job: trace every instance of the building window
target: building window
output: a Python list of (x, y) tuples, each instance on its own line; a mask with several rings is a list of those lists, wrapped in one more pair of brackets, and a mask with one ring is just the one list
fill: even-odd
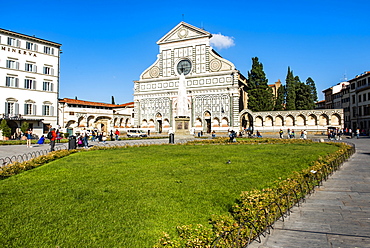
[(359, 106), (358, 109), (358, 116), (362, 116), (362, 106)]
[(54, 69), (50, 67), (46, 66), (44, 67), (43, 68), (43, 73), (49, 75), (54, 75)]
[(358, 102), (362, 102), (362, 95), (359, 95), (358, 98)]
[(74, 115), (74, 112), (69, 112), (69, 115)]
[(7, 44), (11, 46), (15, 46), (20, 47), (20, 40), (18, 40), (14, 38), (8, 37), (8, 41)]
[(49, 47), (45, 46), (44, 49), (44, 53), (54, 55), (54, 48)]
[(44, 81), (43, 84), (43, 90), (46, 91), (53, 91), (53, 83), (48, 81)]
[(24, 115), (36, 115), (36, 105), (32, 103), (25, 103), (24, 106)]
[(366, 94), (363, 94), (363, 100), (365, 103), (366, 99)]
[(15, 77), (11, 76), (7, 76), (6, 79), (6, 86), (11, 87), (19, 87), (19, 79)]
[(25, 81), (24, 88), (27, 89), (36, 89), (36, 81), (32, 79), (25, 79)]
[(37, 66), (34, 64), (26, 63), (25, 66), (25, 71), (33, 72), (37, 72)]
[(52, 116), (54, 115), (53, 111), (54, 112), (53, 106), (49, 105), (43, 105), (42, 108), (42, 115), (48, 116)]
[(5, 105), (5, 114), (11, 116), (9, 117), (16, 115), (18, 115), (19, 111), (18, 112), (19, 108), (19, 107), (18, 103), (14, 102), (6, 102)]
[(6, 67), (10, 69), (19, 69), (19, 62), (18, 62), (14, 60), (7, 60), (6, 63)]
[(352, 95), (352, 104), (355, 104), (355, 95)]
[(36, 46), (38, 45), (31, 42), (26, 42), (26, 49), (34, 51), (37, 51), (38, 46)]

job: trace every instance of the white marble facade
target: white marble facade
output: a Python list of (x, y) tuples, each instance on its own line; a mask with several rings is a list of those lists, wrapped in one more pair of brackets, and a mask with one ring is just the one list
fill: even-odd
[(177, 98), (180, 73), (184, 71), (186, 83), (188, 106), (190, 114), (191, 130), (208, 132), (232, 129), (238, 129), (240, 125), (239, 120), (239, 112), (246, 107), (247, 98), (244, 88), (246, 81), (232, 63), (223, 58), (212, 49), (209, 42), (212, 35), (208, 32), (183, 22), (181, 22), (157, 42), (160, 51), (155, 62), (141, 74), (140, 80), (134, 82), (135, 126), (152, 129), (157, 132), (165, 132), (173, 128), (174, 121), (177, 111)]

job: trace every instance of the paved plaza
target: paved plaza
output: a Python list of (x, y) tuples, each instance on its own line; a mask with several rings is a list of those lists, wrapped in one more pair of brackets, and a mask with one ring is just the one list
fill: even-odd
[(284, 222), (280, 221), (276, 222), (271, 234), (262, 239), (262, 243), (254, 242), (249, 247), (257, 248), (296, 247), (322, 248), (347, 247), (370, 247), (370, 143), (370, 139), (366, 137), (362, 137), (359, 139), (348, 140), (356, 145), (356, 153), (337, 171), (320, 187), (316, 189), (315, 193), (307, 197), (306, 201), (299, 207), (294, 207), (290, 216)]

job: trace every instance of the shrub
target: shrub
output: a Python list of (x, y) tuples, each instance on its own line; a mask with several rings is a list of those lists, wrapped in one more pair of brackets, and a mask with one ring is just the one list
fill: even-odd
[(6, 120), (4, 118), (1, 122), (0, 126), (0, 130), (2, 130), (2, 135), (5, 137), (10, 138), (11, 134), (11, 129), (8, 125)]

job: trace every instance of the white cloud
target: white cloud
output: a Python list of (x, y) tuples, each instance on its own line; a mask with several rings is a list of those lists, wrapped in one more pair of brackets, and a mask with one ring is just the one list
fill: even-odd
[(220, 33), (218, 34), (212, 34), (212, 38), (210, 39), (210, 43), (212, 47), (216, 48), (222, 50), (220, 49), (225, 49), (231, 47), (235, 45), (234, 41), (234, 37), (225, 36)]

